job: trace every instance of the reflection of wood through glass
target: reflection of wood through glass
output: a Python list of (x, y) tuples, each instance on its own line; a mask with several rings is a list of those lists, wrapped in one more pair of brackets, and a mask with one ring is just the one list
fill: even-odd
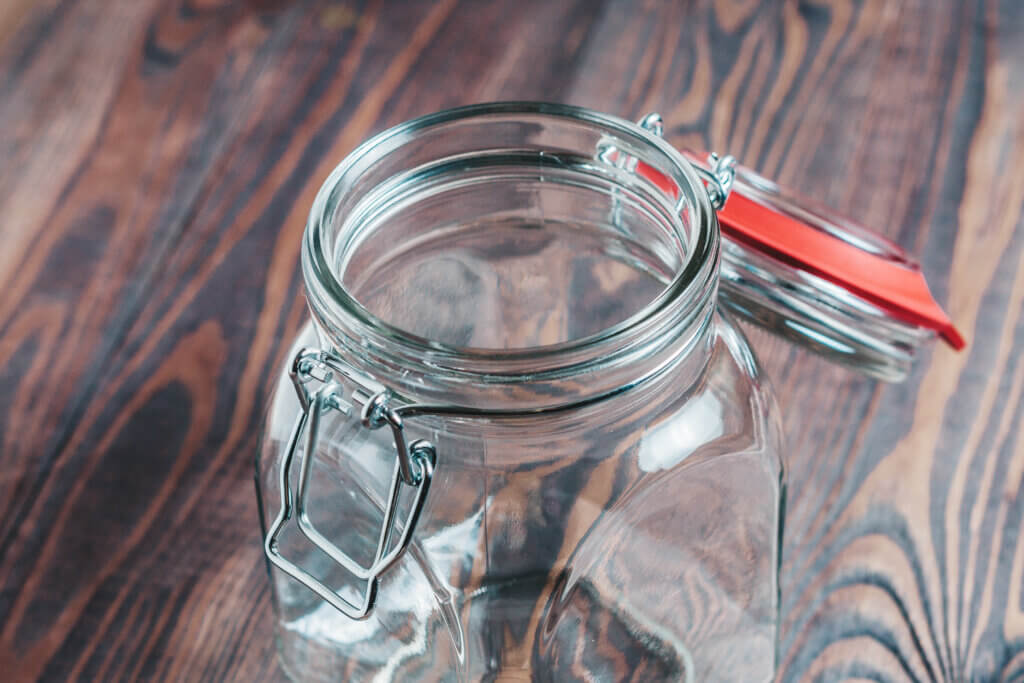
[(530, 223), (519, 220), (489, 220), (444, 233), (444, 240), (417, 243), (416, 250), (396, 252), (369, 274), (361, 277), (355, 295), (371, 312), (391, 324), (428, 339), (454, 345), (499, 349), (510, 349), (549, 345), (589, 336), (627, 319), (655, 298), (665, 285), (652, 275), (613, 256), (612, 238), (598, 227), (554, 222)]
[(766, 680), (771, 677), (777, 599), (773, 579), (777, 559), (772, 550), (776, 520), (772, 505), (776, 494), (769, 475), (758, 465), (763, 456), (753, 443), (751, 452), (731, 454), (712, 442), (685, 465), (638, 481), (595, 520), (568, 563), (564, 585), (550, 593), (535, 656), (543, 660), (556, 659), (561, 648), (570, 653), (574, 649), (562, 638), (586, 640), (575, 633), (595, 618), (594, 610), (608, 610), (630, 625), (626, 633), (637, 642), (630, 650), (638, 667), (649, 657), (682, 661), (696, 680)]
[(588, 581), (577, 581), (566, 594), (566, 581), (563, 573), (560, 581), (554, 585), (551, 595), (562, 595), (559, 602), (563, 607), (558, 615), (549, 615), (548, 622), (554, 627), (542, 633), (533, 657), (534, 680), (550, 682), (586, 680), (595, 674), (608, 681), (684, 681), (693, 675), (687, 652), (678, 648), (671, 640), (662, 638), (646, 624), (641, 624), (629, 613), (608, 602), (603, 594)]

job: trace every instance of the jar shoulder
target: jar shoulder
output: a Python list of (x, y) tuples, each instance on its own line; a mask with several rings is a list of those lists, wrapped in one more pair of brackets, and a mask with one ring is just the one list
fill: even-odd
[[(699, 449), (719, 453), (756, 450), (764, 452), (780, 462), (775, 465), (781, 470), (782, 439), (778, 408), (770, 382), (764, 374), (746, 337), (732, 316), (720, 310), (713, 317), (703, 361), (696, 365), (683, 363), (659, 380), (654, 388), (637, 387), (605, 408), (587, 409), (583, 418), (566, 420), (577, 428), (581, 425), (588, 430), (605, 419), (615, 423), (615, 431), (621, 433), (633, 429), (649, 451), (654, 447), (680, 461)], [(293, 357), (303, 348), (319, 346), (321, 341), (311, 321), (303, 326), (293, 340), (272, 385), (263, 435), (265, 440), (281, 443), (287, 440), (300, 408), (288, 371)], [(528, 442), (531, 431), (542, 442), (548, 442), (547, 431), (560, 432), (557, 420), (537, 426), (512, 426), (517, 441)], [(495, 434), (505, 430), (492, 422), (487, 428)], [(622, 420), (621, 412), (631, 416)]]
[[(651, 398), (662, 407), (643, 422), (644, 435), (639, 450), (639, 463), (642, 469), (664, 469), (713, 457), (742, 453), (759, 454), (773, 476), (780, 475), (783, 470), (781, 429), (776, 401), (770, 384), (762, 372), (748, 341), (736, 323), (727, 314), (717, 313), (712, 322), (707, 360), (696, 379), (691, 381), (681, 378), (675, 382), (670, 378), (661, 396)], [(674, 392), (673, 384), (686, 388)]]

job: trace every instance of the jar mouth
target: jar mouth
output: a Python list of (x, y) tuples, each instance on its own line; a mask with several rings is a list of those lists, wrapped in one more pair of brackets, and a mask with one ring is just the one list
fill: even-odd
[[(719, 244), (717, 220), (702, 183), (690, 163), (670, 144), (630, 121), (568, 105), (522, 102), (470, 105), (421, 117), (379, 133), (349, 154), (327, 178), (314, 201), (303, 242), (302, 263), (310, 307), (320, 330), (340, 350), (372, 357), (370, 364), (436, 373), (447, 372), (490, 383), (536, 380), (541, 376), (569, 376), (643, 352), (653, 341), (677, 338), (710, 315), (717, 281)], [(671, 266), (661, 269), (662, 287), (648, 302), (609, 326), (555, 342), (501, 348), (434, 338), (385, 319), (359, 299), (345, 270), (374, 264), (372, 258), (355, 257), (376, 229), (381, 243), (395, 242), (384, 230), (392, 230), (399, 240), (409, 238), (409, 221), (398, 213), (412, 202), (409, 192), (430, 195), (432, 185), (467, 192), (474, 182), (484, 185), (497, 179), (529, 196), (528, 183), (514, 176), (517, 172), (549, 187), (593, 185), (615, 212), (623, 206), (637, 214), (633, 224), (650, 223), (648, 227), (613, 225), (609, 234), (626, 236), (638, 244), (651, 239), (663, 240), (656, 248)], [(479, 199), (460, 201), (436, 200), (431, 210), (451, 213)], [(657, 185), (634, 170), (639, 162), (654, 167), (666, 181)], [(589, 210), (571, 198), (554, 201), (575, 211)]]

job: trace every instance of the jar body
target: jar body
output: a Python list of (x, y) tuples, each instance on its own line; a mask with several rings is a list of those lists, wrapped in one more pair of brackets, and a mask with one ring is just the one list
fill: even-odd
[[(726, 317), (715, 313), (694, 347), (654, 378), (622, 392), (571, 410), (505, 419), (417, 418), (406, 423), (411, 437), (429, 438), (436, 446), (437, 464), (430, 490), (407, 552), (381, 578), (375, 607), (364, 621), (348, 618), (286, 574), (271, 565), (278, 643), (285, 670), (301, 681), (480, 680), (633, 680), (762, 681), (773, 677), (778, 617), (778, 569), (785, 481), (774, 404), (743, 337)], [(386, 430), (369, 431), (353, 416), (339, 412), (320, 427), (320, 441), (311, 459), (310, 515), (321, 533), (354, 555), (372, 553), (396, 449)], [(300, 406), (287, 374), (283, 372), (273, 397), (257, 465), (257, 485), (264, 531), (279, 512), (282, 458)], [(359, 591), (345, 571), (295, 533), (282, 537), (282, 551), (339, 591)], [(294, 345), (330, 347), (330, 342), (308, 325)]]

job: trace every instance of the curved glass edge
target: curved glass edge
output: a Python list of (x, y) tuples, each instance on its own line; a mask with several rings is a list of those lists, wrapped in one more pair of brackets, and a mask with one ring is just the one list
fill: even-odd
[(861, 250), (911, 269), (919, 269), (917, 262), (896, 243), (822, 204), (808, 198), (799, 196), (741, 165), (736, 166), (735, 188), (737, 192), (768, 206), (799, 221)]
[(831, 360), (860, 371), (872, 377), (889, 382), (902, 382), (909, 373), (919, 348), (936, 336), (933, 331), (896, 320), (880, 309), (851, 293), (823, 279), (723, 238), (721, 275), (719, 300), (723, 306), (741, 318), (801, 345)]

